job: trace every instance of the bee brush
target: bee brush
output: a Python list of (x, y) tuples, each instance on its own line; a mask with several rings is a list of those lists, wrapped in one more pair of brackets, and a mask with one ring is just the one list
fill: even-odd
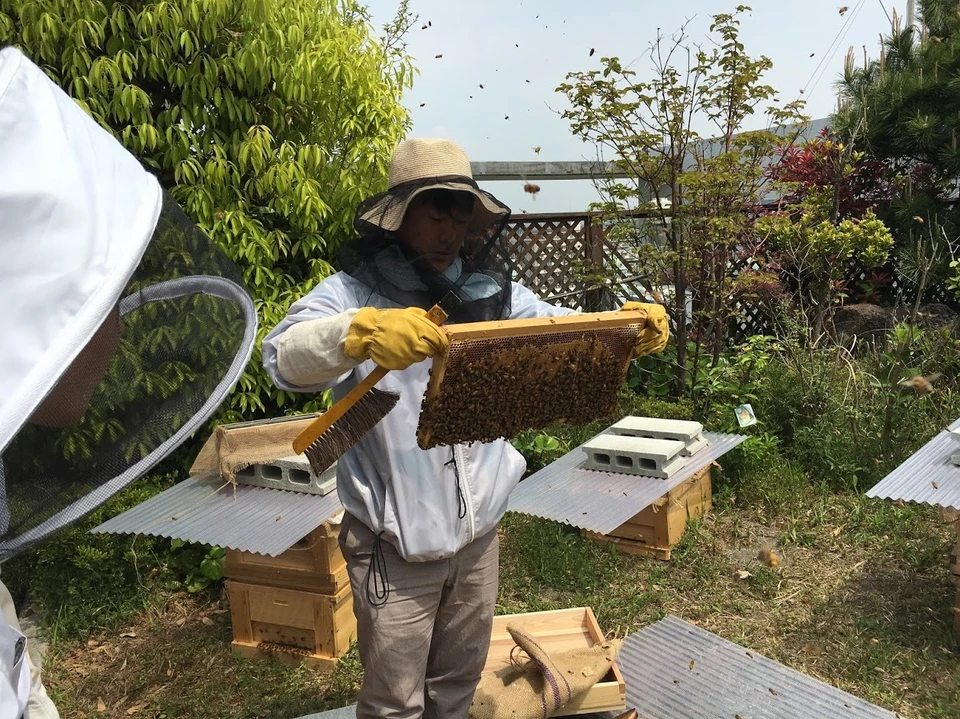
[[(397, 393), (380, 390), (374, 386), (391, 371), (378, 365), (368, 376), (300, 433), (293, 442), (293, 448), (296, 454), (305, 454), (314, 472), (319, 476), (387, 415), (397, 404), (399, 397)], [(439, 327), (460, 304), (460, 299), (453, 290), (427, 312), (427, 318)]]

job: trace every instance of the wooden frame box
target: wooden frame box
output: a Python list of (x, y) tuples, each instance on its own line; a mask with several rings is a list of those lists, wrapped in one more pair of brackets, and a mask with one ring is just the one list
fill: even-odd
[(349, 585), (346, 563), (338, 544), (339, 525), (324, 523), (277, 557), (228, 549), (224, 561), (224, 574), (227, 578), (243, 582), (334, 595)]
[(594, 541), (613, 543), (624, 552), (640, 556), (648, 556), (664, 560), (670, 560), (672, 548), (681, 540), (689, 519), (700, 517), (712, 508), (711, 466), (708, 466), (672, 490), (607, 535), (586, 531), (585, 535)]
[[(507, 624), (515, 625), (528, 631), (548, 653), (592, 646), (605, 640), (591, 608), (590, 607), (500, 616), (494, 617), (490, 648), (483, 673), (496, 671), (510, 666), (510, 653), (516, 644), (507, 631)], [(593, 687), (584, 697), (563, 707), (555, 716), (566, 716), (598, 712), (622, 710), (626, 708), (625, 681), (619, 669), (615, 663), (607, 676)]]
[(356, 621), (353, 611), (351, 587), (347, 586), (335, 595), (328, 595), (228, 581), (226, 587), (229, 594), (234, 637), (232, 647), (246, 657), (273, 656), (284, 663), (297, 665), (304, 661), (313, 668), (332, 669), (340, 657), (347, 652), (356, 635)]

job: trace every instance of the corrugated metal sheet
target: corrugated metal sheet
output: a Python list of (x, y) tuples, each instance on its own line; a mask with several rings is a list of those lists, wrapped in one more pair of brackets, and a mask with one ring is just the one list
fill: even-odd
[(711, 719), (740, 717), (744, 719), (894, 719), (897, 715), (753, 652), (675, 617), (668, 617), (629, 636), (619, 654), (618, 663), (625, 678), (628, 707), (635, 707), (643, 719)]
[(643, 477), (618, 473), (587, 470), (580, 468), (586, 456), (579, 447), (522, 481), (510, 496), (508, 510), (560, 522), (591, 531), (607, 534), (653, 503), (671, 489), (677, 486), (745, 440), (747, 436), (712, 433), (703, 433), (710, 443), (707, 448), (691, 457), (684, 468), (668, 480)]
[(341, 511), (342, 507), (336, 492), (323, 496), (242, 485), (237, 485), (236, 493), (220, 479), (190, 478), (92, 529), (93, 533), (142, 534), (180, 539), (184, 541), (215, 545), (236, 550), (276, 556), (287, 550), (303, 537)]
[[(946, 508), (960, 509), (960, 468), (951, 463), (950, 458), (953, 453), (960, 451), (960, 444), (951, 437), (948, 431), (942, 431), (865, 494), (870, 497), (928, 504)], [(960, 429), (960, 420), (956, 420), (948, 429)]]

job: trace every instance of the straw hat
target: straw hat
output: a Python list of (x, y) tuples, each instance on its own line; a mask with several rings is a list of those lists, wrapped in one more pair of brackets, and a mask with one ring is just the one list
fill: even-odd
[[(480, 190), (473, 178), (469, 160), (466, 154), (457, 144), (445, 139), (411, 138), (400, 143), (393, 154), (389, 171), (388, 190), (375, 201), (360, 216), (360, 220), (377, 226), (387, 231), (396, 231), (400, 226), (410, 202), (418, 195), (428, 190), (445, 189), (470, 193), (479, 201), (475, 203), (470, 225), (471, 229), (485, 229), (502, 217), (510, 214), (510, 209), (485, 191)], [(411, 185), (422, 185), (405, 195), (403, 189)]]

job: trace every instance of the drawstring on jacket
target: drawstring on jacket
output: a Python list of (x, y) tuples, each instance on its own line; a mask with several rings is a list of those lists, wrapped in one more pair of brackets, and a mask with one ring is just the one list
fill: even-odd
[(467, 510), (466, 502), (463, 490), (458, 466), (456, 462), (455, 451), (452, 447), (451, 450), (452, 456), (450, 461), (445, 463), (445, 466), (453, 465), (456, 481), (458, 500), (458, 519), (465, 519)]
[[(389, 583), (385, 558), (382, 545), (384, 532), (380, 531), (376, 536), (366, 578), (367, 598), (373, 606), (379, 608), (386, 605), (389, 595)], [(371, 580), (373, 585), (371, 590)]]

